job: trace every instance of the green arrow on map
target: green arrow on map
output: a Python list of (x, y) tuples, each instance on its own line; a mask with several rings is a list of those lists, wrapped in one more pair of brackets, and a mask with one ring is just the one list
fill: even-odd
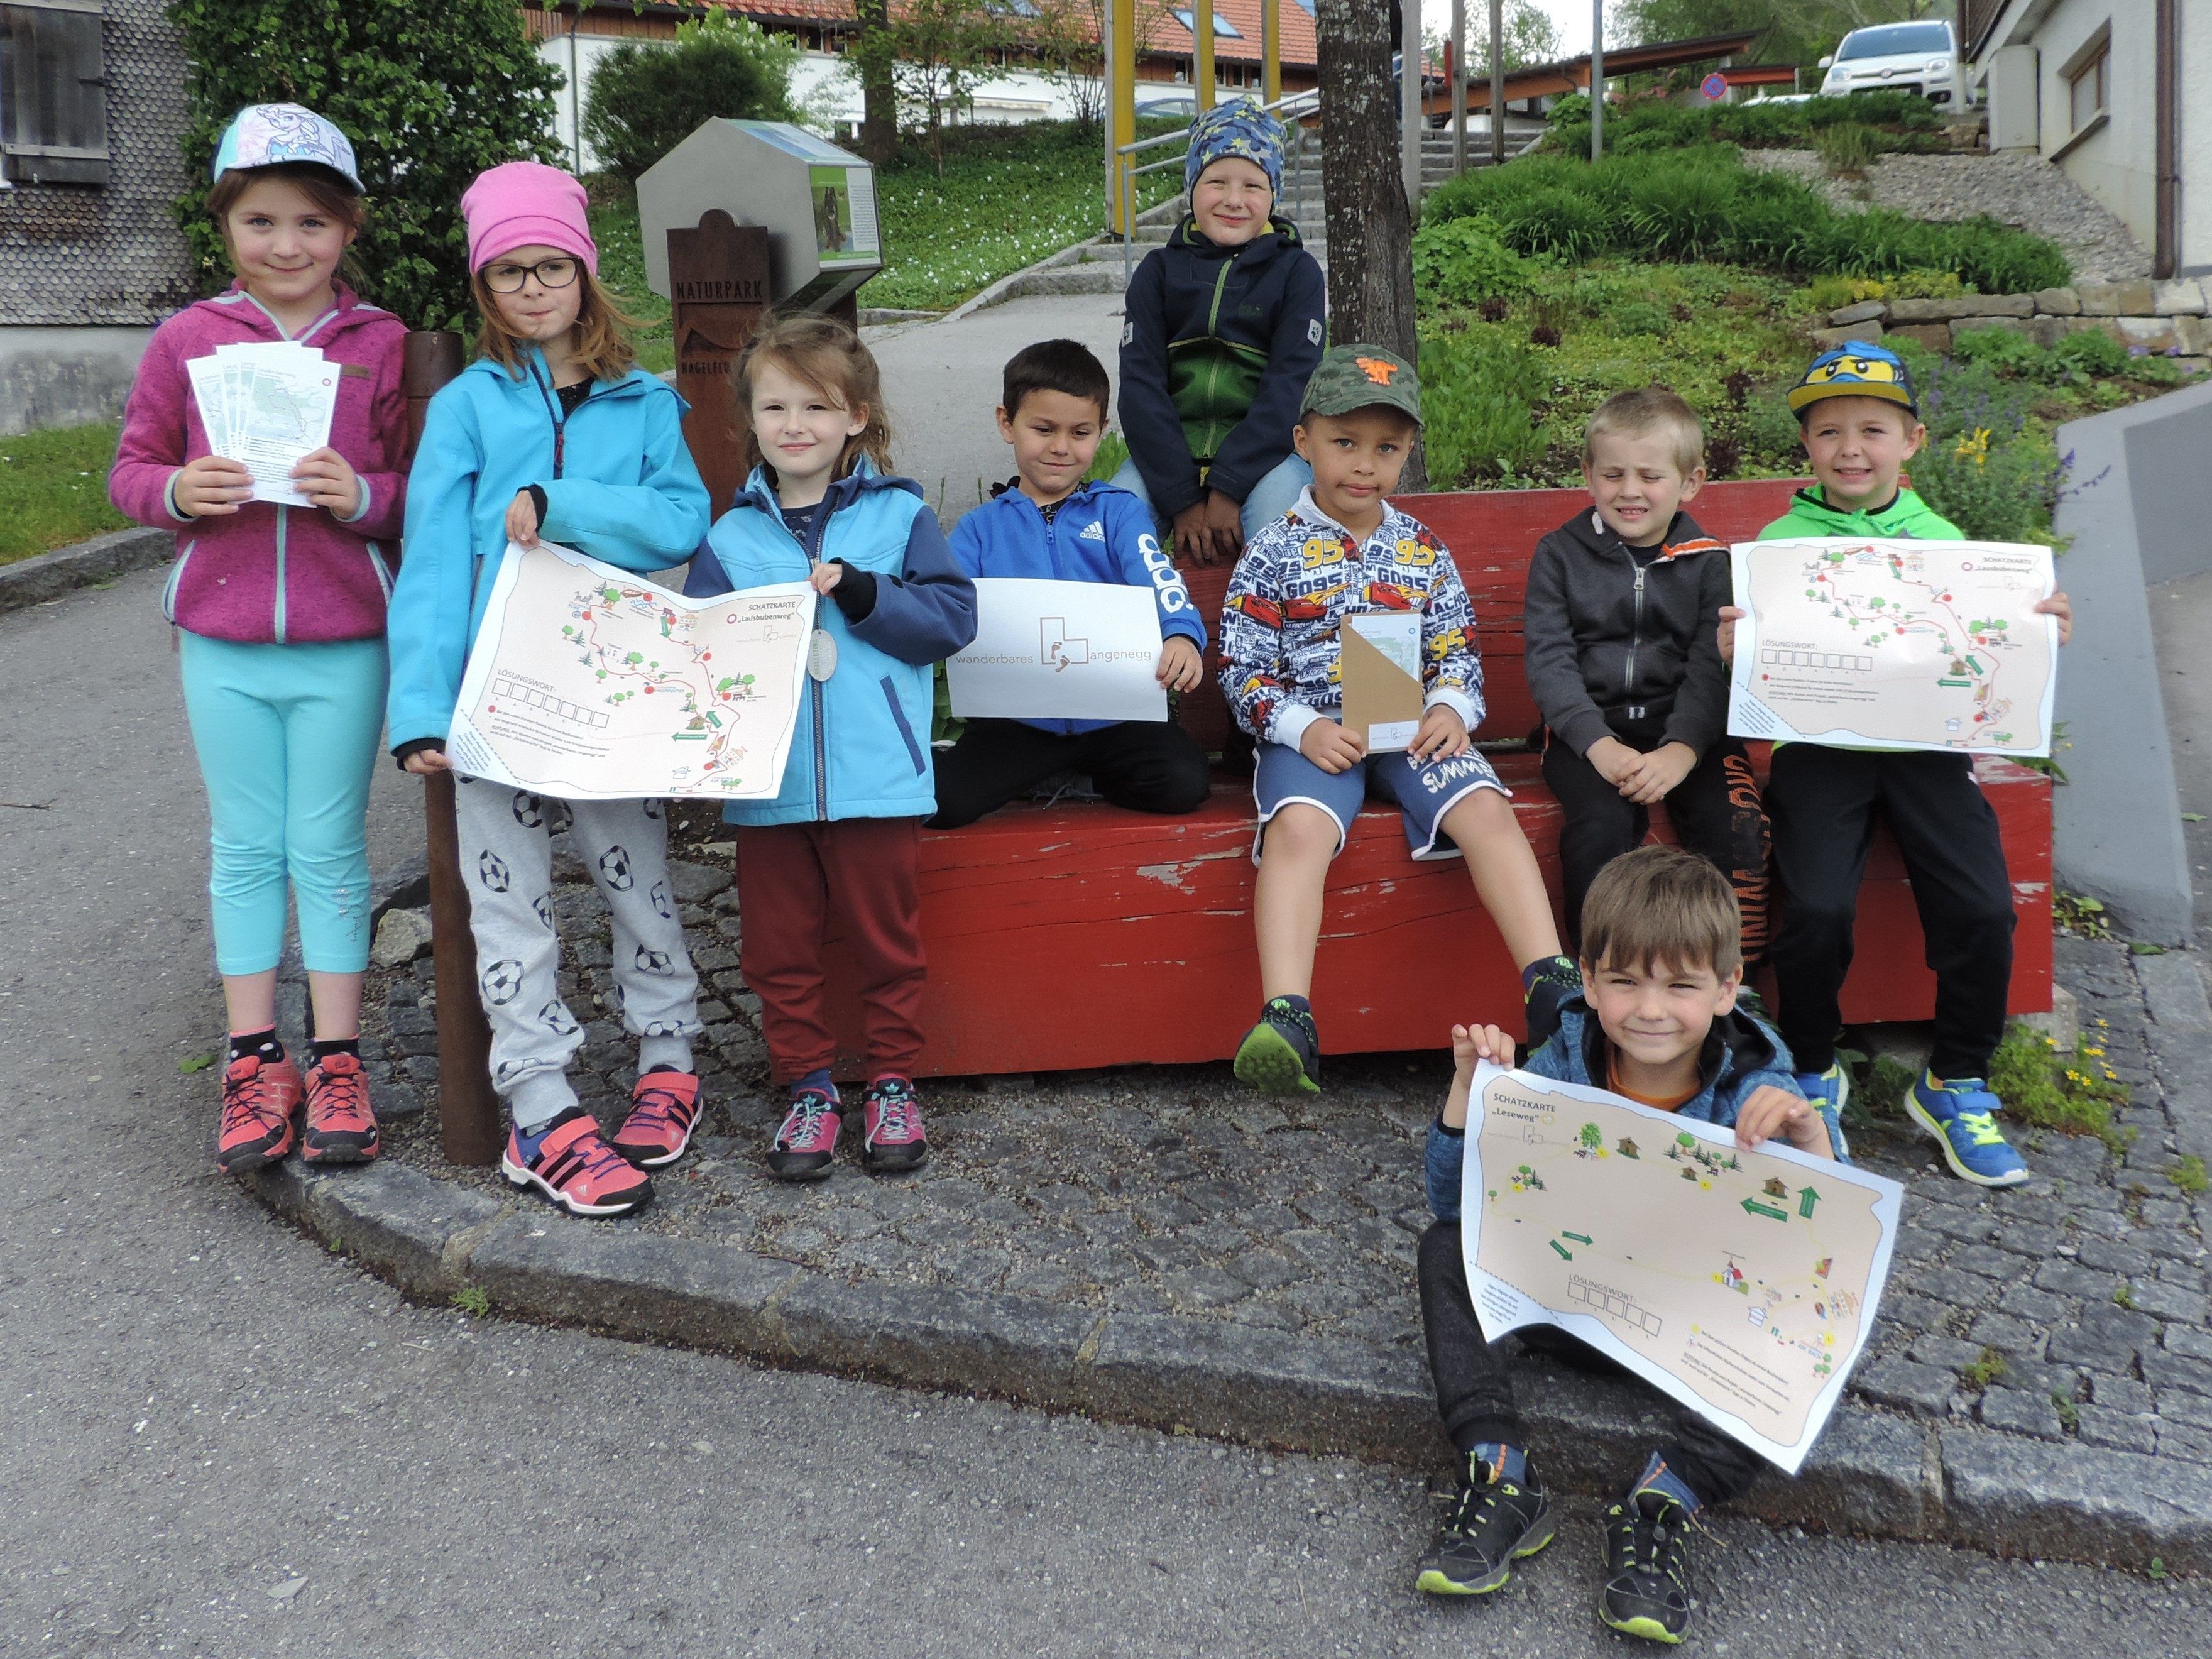
[(1563, 1231), (1560, 1235), (1561, 1237), (1588, 1245), (1594, 1242), (1590, 1237), (1571, 1231)]
[(1798, 1212), (1801, 1218), (1811, 1218), (1820, 1195), (1814, 1188), (1808, 1186), (1801, 1188)]
[(1548, 1242), (1550, 1245), (1559, 1255), (1563, 1260), (1572, 1260), (1572, 1254), (1555, 1240)]
[(1763, 1215), (1778, 1220), (1788, 1220), (1788, 1216), (1783, 1210), (1763, 1204), (1752, 1198), (1745, 1198), (1741, 1206), (1748, 1213)]

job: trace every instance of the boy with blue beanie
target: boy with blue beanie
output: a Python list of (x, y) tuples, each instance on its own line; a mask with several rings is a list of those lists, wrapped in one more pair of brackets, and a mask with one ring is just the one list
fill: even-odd
[(1291, 439), (1304, 387), (1320, 362), (1326, 337), (1326, 287), (1322, 272), (1291, 222), (1273, 211), (1283, 166), (1283, 131), (1273, 117), (1241, 100), (1215, 106), (1193, 123), (1184, 168), (1190, 209), (1164, 246), (1146, 256), (1127, 291), (1121, 356), (1121, 418), (1131, 459), (1112, 482), (1146, 499), (1163, 532), (1172, 525), (1176, 554), (1207, 564), (1237, 558), (1255, 530), (1287, 512), (1312, 477)]

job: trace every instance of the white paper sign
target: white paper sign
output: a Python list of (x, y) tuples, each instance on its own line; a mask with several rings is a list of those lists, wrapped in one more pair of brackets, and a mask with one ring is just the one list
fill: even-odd
[(805, 583), (779, 584), (708, 599), (690, 599), (550, 542), (526, 550), (510, 542), (467, 665), (446, 750), (459, 771), (567, 799), (611, 799), (692, 796), (732, 800), (772, 800), (779, 792), (800, 710), (816, 595)]
[(224, 343), (210, 356), (189, 361), (186, 366), (212, 453), (245, 465), (252, 477), (253, 499), (298, 507), (312, 505), (290, 480), (291, 469), (301, 459), (327, 444), (335, 409), (340, 367), (315, 349), (289, 342)]
[(978, 627), (974, 641), (946, 662), (952, 713), (960, 717), (1163, 721), (1169, 718), (1165, 690), (1155, 676), (1163, 643), (1153, 588), (1030, 579), (984, 578), (976, 580)]
[(2035, 544), (1833, 538), (1736, 544), (1732, 551), (1735, 604), (1749, 613), (1736, 624), (1728, 731), (1739, 737), (1896, 750), (1948, 750), (2028, 757), (2049, 756), (2058, 653), (2056, 619), (2033, 609), (2055, 588), (2051, 550)]
[(1770, 1141), (1753, 1151), (1738, 1149), (1732, 1131), (1644, 1107), (1610, 1093), (1484, 1064), (1474, 1080), (1466, 1132), (1462, 1215), (1462, 1249), (1475, 1311), (1487, 1340), (1529, 1324), (1553, 1324), (1607, 1356), (1791, 1474), (1796, 1472), (1822, 1430), (1868, 1338), (1889, 1265), (1902, 1190), (1897, 1182)]

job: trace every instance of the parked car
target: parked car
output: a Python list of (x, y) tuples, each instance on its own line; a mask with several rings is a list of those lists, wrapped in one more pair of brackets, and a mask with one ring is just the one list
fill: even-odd
[(1968, 100), (1960, 52), (1949, 21), (1924, 21), (1879, 25), (1855, 30), (1844, 36), (1835, 53), (1819, 61), (1826, 74), (1820, 90), (1832, 96), (1872, 90), (1902, 90), (1923, 95), (1932, 105), (1962, 112)]

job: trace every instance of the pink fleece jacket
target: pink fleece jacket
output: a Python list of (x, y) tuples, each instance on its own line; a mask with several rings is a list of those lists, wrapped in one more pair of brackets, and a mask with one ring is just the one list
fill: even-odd
[(108, 494), (118, 510), (142, 525), (177, 530), (179, 552), (163, 601), (168, 620), (197, 635), (248, 643), (325, 641), (377, 637), (383, 633), (404, 515), (406, 475), (400, 464), (405, 410), (401, 382), (404, 324), (337, 284), (337, 304), (295, 337), (343, 366), (330, 442), (362, 477), (366, 498), (359, 515), (343, 523), (326, 510), (251, 501), (234, 514), (192, 520), (176, 512), (170, 482), (185, 462), (210, 453), (185, 365), (226, 343), (285, 338), (268, 313), (238, 288), (184, 308), (155, 331), (128, 399)]

